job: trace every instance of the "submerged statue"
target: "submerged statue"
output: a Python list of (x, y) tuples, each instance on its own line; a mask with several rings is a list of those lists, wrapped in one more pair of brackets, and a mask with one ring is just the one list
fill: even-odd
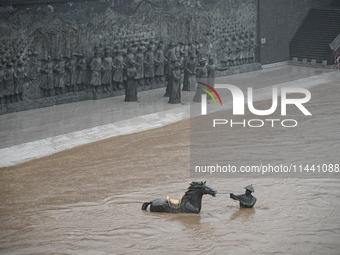
[(255, 191), (252, 185), (252, 184), (247, 186), (244, 188), (246, 189), (245, 194), (236, 195), (232, 193), (230, 193), (230, 198), (234, 199), (235, 200), (239, 200), (240, 206), (240, 207), (247, 208), (251, 208), (255, 205), (257, 198), (250, 194)]
[(194, 213), (198, 214), (201, 210), (202, 203), (202, 199), (203, 195), (208, 194), (214, 196), (216, 195), (217, 191), (207, 186), (205, 180), (204, 182), (200, 181), (198, 182), (194, 181), (189, 183), (190, 185), (187, 190), (181, 198), (180, 200), (171, 199), (167, 195), (167, 199), (156, 199), (149, 202), (145, 202), (142, 206), (142, 210), (146, 210), (150, 204), (150, 211), (153, 212), (179, 213)]

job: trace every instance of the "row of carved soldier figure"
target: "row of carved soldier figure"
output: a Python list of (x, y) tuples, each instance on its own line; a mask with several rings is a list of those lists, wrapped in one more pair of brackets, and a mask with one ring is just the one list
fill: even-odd
[[(186, 55), (183, 50), (179, 56), (176, 55), (176, 44), (171, 41), (166, 52), (163, 52), (163, 44), (161, 41), (154, 52), (151, 43), (144, 54), (142, 47), (138, 47), (136, 52), (130, 47), (124, 56), (122, 50), (118, 49), (114, 58), (112, 58), (110, 49), (106, 48), (104, 58), (100, 58), (101, 50), (98, 46), (95, 49), (95, 56), (90, 63), (91, 75), (91, 80), (90, 85), (97, 91), (101, 86), (103, 91), (109, 90), (111, 86), (111, 77), (114, 90), (115, 89), (125, 88), (126, 96), (125, 101), (137, 101), (137, 87), (143, 84), (152, 84), (153, 81), (160, 82), (164, 81), (163, 77), (166, 76), (167, 86), (165, 96), (169, 98), (169, 103), (176, 104), (181, 102), (181, 90), (187, 91), (196, 90), (196, 78), (200, 79), (214, 86), (215, 70), (224, 71), (230, 67), (218, 67), (214, 64), (214, 60), (211, 56), (208, 61), (204, 58), (200, 48), (191, 47)], [(183, 88), (180, 87), (183, 82)]]
[[(196, 55), (193, 51), (189, 59), (185, 61), (184, 65), (182, 70), (182, 65), (177, 58), (173, 58), (171, 62), (168, 66), (168, 76), (165, 97), (169, 97), (169, 103), (173, 104), (177, 104), (181, 103), (181, 90), (186, 91), (196, 91), (194, 99), (195, 102), (201, 102), (202, 89), (196, 88), (198, 82), (208, 83), (210, 86), (214, 86), (215, 75), (215, 71), (223, 71), (228, 69), (230, 67), (217, 67), (214, 63), (214, 59), (210, 57), (208, 64), (206, 58), (201, 58), (197, 64)], [(134, 61), (130, 61), (127, 68), (127, 80), (125, 101), (137, 101), (137, 84), (140, 79), (137, 70), (138, 65)], [(184, 73), (184, 80), (183, 77), (183, 71)]]
[[(196, 66), (196, 54), (201, 52), (196, 48), (191, 48), (190, 51), (192, 58), (188, 59), (183, 50), (179, 56), (176, 53), (176, 44), (171, 41), (166, 52), (163, 51), (163, 42), (159, 42), (156, 51), (150, 42), (145, 53), (140, 45), (135, 51), (131, 46), (123, 57), (123, 50), (116, 49), (116, 55), (113, 59), (110, 55), (111, 51), (108, 49), (105, 50), (105, 56), (102, 62), (100, 57), (101, 51), (98, 47), (95, 50), (95, 56), (90, 65), (92, 71), (90, 84), (98, 89), (101, 84), (103, 91), (108, 90), (111, 84), (110, 81), (112, 76), (113, 86), (114, 89), (119, 89), (121, 88), (126, 76), (125, 89), (126, 94), (125, 101), (137, 101), (137, 86), (148, 85), (165, 81), (164, 77), (166, 77), (167, 84), (167, 88), (165, 96), (169, 97), (169, 102), (174, 104), (181, 103), (181, 95), (182, 73), (186, 66), (186, 63), (194, 63)], [(103, 69), (101, 83), (99, 78)]]
[(115, 48), (113, 55), (110, 48), (105, 48), (105, 53), (104, 58), (101, 58), (102, 52), (101, 48), (98, 46), (95, 48), (94, 57), (91, 61), (90, 66), (91, 76), (89, 84), (94, 87), (97, 92), (100, 86), (102, 86), (102, 91), (105, 92), (110, 89), (111, 85), (114, 90), (118, 90), (123, 88), (123, 83), (126, 79), (126, 67), (131, 64), (135, 66), (137, 72), (136, 76), (139, 81), (138, 83), (140, 86), (145, 85), (151, 85), (154, 83), (162, 83), (165, 77), (169, 78), (170, 72), (170, 64), (178, 61), (182, 67), (191, 51), (200, 55), (200, 48), (193, 44), (191, 48), (177, 45), (171, 41), (167, 49), (164, 53), (164, 44), (161, 40), (157, 47), (151, 41), (146, 50), (143, 44), (136, 47)]
[(28, 59), (23, 51), (18, 58), (11, 58), (9, 54), (3, 54), (0, 69), (0, 100), (7, 103), (22, 100), (23, 90), (23, 84), (29, 80), (36, 84), (42, 89), (44, 96), (60, 95), (66, 92), (80, 91), (85, 89), (87, 85), (97, 92), (101, 91), (106, 92), (111, 89), (116, 90), (120, 90), (126, 88), (127, 76), (127, 69), (129, 64), (133, 64), (136, 68), (137, 85), (151, 85), (155, 83), (159, 84), (165, 82), (164, 77), (170, 78), (170, 64), (178, 61), (182, 70), (183, 65), (188, 55), (192, 52), (196, 53), (200, 56), (201, 44), (195, 43), (190, 45), (170, 43), (166, 52), (163, 51), (164, 44), (161, 40), (156, 48), (154, 41), (150, 41), (146, 51), (144, 45), (140, 45), (136, 47), (125, 45), (121, 48), (115, 48), (113, 54), (109, 48), (106, 48), (102, 57), (102, 47), (96, 47), (93, 58), (89, 61), (84, 54), (71, 54), (71, 58), (61, 55), (53, 59), (50, 57), (44, 60), (39, 59), (38, 53), (32, 51)]
[(18, 60), (17, 66), (13, 67), (13, 62), (6, 62), (6, 67), (0, 61), (0, 104), (13, 102), (23, 100), (23, 96), (24, 84), (27, 78), (27, 74), (26, 74), (23, 60)]
[(219, 44), (219, 51), (221, 58), (220, 60), (223, 66), (235, 66), (245, 64), (253, 63), (255, 60), (255, 49), (257, 46), (255, 38), (254, 33), (250, 33), (246, 32), (248, 33), (238, 35), (230, 36), (226, 35), (221, 37)]
[(46, 76), (41, 78), (41, 86), (45, 96), (52, 96), (51, 90), (54, 88), (56, 96), (63, 93), (66, 86), (68, 92), (83, 90), (87, 84), (94, 92), (100, 92), (105, 93), (112, 90), (121, 90), (126, 87), (128, 66), (133, 65), (136, 69), (136, 73), (135, 77), (138, 81), (137, 86), (151, 85), (164, 83), (164, 77), (170, 79), (170, 65), (178, 61), (183, 69), (189, 54), (194, 53), (199, 56), (202, 55), (201, 51), (200, 44), (192, 44), (190, 48), (184, 45), (180, 46), (171, 41), (166, 52), (163, 51), (164, 44), (161, 40), (156, 48), (154, 42), (150, 42), (146, 50), (143, 44), (136, 47), (129, 47), (115, 48), (113, 52), (108, 46), (103, 50), (101, 46), (95, 46), (93, 58), (88, 61), (83, 54), (72, 54), (70, 60), (62, 56), (53, 60), (49, 57), (40, 68), (40, 73)]
[(5, 41), (1, 41), (0, 48), (0, 105), (7, 103), (23, 100), (24, 85), (28, 78), (25, 67), (27, 59), (25, 52), (27, 45), (21, 40), (11, 41), (13, 42)]
[(79, 54), (72, 54), (70, 59), (61, 55), (59, 58), (52, 60), (49, 55), (48, 59), (38, 68), (40, 87), (43, 91), (45, 97), (51, 96), (53, 88), (55, 95), (65, 94), (63, 93), (66, 92), (81, 91), (85, 89), (85, 85), (87, 80), (87, 63), (86, 59), (83, 55)]
[(150, 42), (146, 51), (144, 45), (126, 47), (126, 45), (121, 48), (115, 47), (113, 53), (108, 46), (103, 52), (102, 47), (96, 46), (94, 50), (94, 57), (88, 60), (84, 54), (71, 54), (70, 58), (62, 55), (53, 59), (49, 57), (45, 60), (38, 60), (38, 56), (37, 52), (30, 54), (28, 61), (24, 61), (22, 56), (14, 64), (9, 61), (5, 63), (6, 67), (1, 67), (1, 74), (4, 78), (0, 78), (2, 86), (0, 89), (0, 97), (3, 97), (5, 102), (12, 102), (18, 100), (22, 100), (23, 86), (28, 77), (38, 83), (45, 96), (59, 95), (64, 93), (84, 90), (87, 85), (94, 91), (104, 93), (110, 90), (121, 90), (126, 88), (127, 84), (127, 70), (129, 65), (133, 66), (136, 70), (135, 78), (137, 86), (160, 84), (166, 81), (169, 85), (173, 74), (172, 69), (177, 61), (178, 68), (182, 73), (184, 72), (183, 90), (190, 90), (191, 85), (196, 83), (193, 78), (196, 76), (196, 65), (203, 59), (202, 43), (183, 44), (170, 42), (166, 51), (164, 52), (164, 42), (160, 41), (156, 47), (155, 42)]

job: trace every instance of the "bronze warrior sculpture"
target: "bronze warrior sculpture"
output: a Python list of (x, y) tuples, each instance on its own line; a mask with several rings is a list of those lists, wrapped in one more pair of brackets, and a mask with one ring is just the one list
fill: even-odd
[(240, 206), (240, 207), (247, 208), (252, 208), (255, 204), (257, 200), (257, 198), (250, 194), (255, 191), (252, 185), (252, 184), (245, 187), (245, 190), (246, 188), (245, 194), (236, 195), (232, 193), (230, 193), (230, 198), (234, 199), (235, 200), (239, 200)]

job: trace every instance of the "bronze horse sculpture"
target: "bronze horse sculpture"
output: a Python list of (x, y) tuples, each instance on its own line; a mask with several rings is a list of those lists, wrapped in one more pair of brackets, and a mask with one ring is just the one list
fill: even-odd
[(189, 182), (190, 185), (187, 190), (181, 198), (180, 200), (171, 199), (167, 195), (166, 199), (157, 199), (147, 202), (143, 203), (142, 210), (146, 210), (150, 204), (150, 211), (153, 212), (179, 213), (194, 213), (198, 214), (201, 210), (202, 203), (202, 199), (203, 195), (208, 194), (214, 196), (216, 195), (217, 191), (207, 186), (205, 181), (203, 182)]

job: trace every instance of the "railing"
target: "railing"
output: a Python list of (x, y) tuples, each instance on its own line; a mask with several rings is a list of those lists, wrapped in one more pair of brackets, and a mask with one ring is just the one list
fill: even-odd
[(333, 41), (330, 45), (329, 43), (329, 45), (332, 51), (337, 51), (340, 46), (340, 33)]

